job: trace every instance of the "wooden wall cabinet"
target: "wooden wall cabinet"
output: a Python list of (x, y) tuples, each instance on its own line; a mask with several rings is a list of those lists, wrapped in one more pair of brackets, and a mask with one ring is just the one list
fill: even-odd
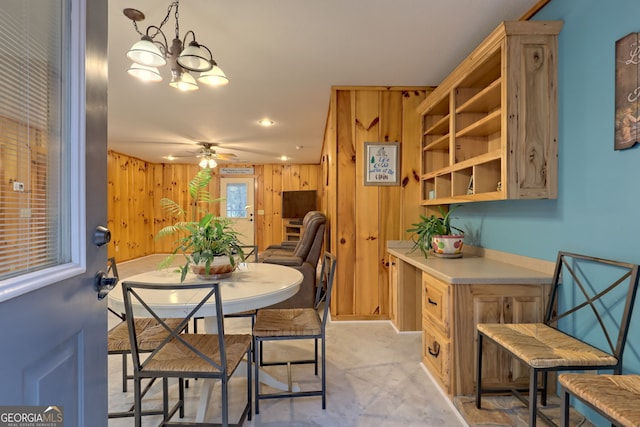
[(557, 198), (557, 37), (562, 27), (562, 21), (505, 21), (479, 45), (417, 108), (422, 118), (422, 135), (421, 202), (423, 206), (487, 200)]
[[(422, 276), (422, 305), (423, 363), (449, 396), (474, 394), (477, 338), (476, 340), (476, 324), (481, 323), (515, 323), (538, 322), (542, 320), (548, 297), (549, 286), (537, 284), (449, 284), (423, 271)], [(483, 347), (483, 385), (489, 387), (528, 387), (528, 370), (503, 351), (488, 344)]]

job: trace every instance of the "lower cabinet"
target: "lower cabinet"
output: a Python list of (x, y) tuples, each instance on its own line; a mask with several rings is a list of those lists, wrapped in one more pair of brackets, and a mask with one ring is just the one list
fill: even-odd
[[(475, 390), (477, 337), (476, 328), (477, 323), (522, 323), (542, 321), (548, 298), (549, 285), (531, 284), (449, 284), (423, 271), (422, 276), (422, 334), (423, 338), (422, 353), (423, 363), (449, 396), (473, 394)], [(528, 383), (528, 371), (504, 352), (487, 343), (483, 348), (483, 385), (490, 387), (526, 387)]]
[(390, 254), (389, 259), (389, 293), (390, 319), (399, 331), (420, 331), (422, 322), (421, 309), (421, 270), (398, 259), (398, 258)]

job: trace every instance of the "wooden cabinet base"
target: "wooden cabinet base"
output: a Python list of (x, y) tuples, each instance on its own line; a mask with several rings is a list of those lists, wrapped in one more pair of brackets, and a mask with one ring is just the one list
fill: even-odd
[[(498, 284), (449, 284), (423, 272), (423, 362), (434, 377), (439, 378), (444, 390), (451, 396), (473, 394), (475, 390), (475, 375), (477, 340), (476, 335), (476, 324), (481, 323), (514, 323), (537, 322), (542, 320), (547, 301), (548, 285)], [(516, 361), (504, 352), (486, 345), (483, 349), (483, 376), (484, 386), (507, 387), (528, 387), (528, 371)]]

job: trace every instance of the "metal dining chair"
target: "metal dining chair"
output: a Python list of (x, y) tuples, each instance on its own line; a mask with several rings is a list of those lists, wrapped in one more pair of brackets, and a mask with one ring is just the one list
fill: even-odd
[[(255, 375), (255, 413), (259, 414), (259, 400), (291, 397), (316, 396), (322, 396), (322, 408), (326, 409), (326, 346), (325, 341), (326, 325), (329, 315), (332, 288), (336, 265), (336, 257), (328, 252), (324, 252), (320, 275), (320, 280), (314, 308), (258, 309), (253, 330), (255, 359), (254, 363)], [(267, 362), (263, 362), (263, 352), (262, 343), (268, 341), (301, 340), (314, 340), (314, 359)], [(318, 376), (318, 340), (321, 345), (321, 388), (317, 390), (292, 391), (291, 365), (298, 364), (314, 364), (315, 369), (314, 373)], [(271, 366), (274, 365), (287, 365), (289, 390), (285, 392), (271, 393), (261, 393), (259, 375), (261, 366)]]
[[(108, 331), (108, 355), (121, 355), (122, 361), (122, 388), (123, 392), (127, 392), (128, 388), (128, 380), (133, 379), (133, 375), (128, 374), (128, 363), (127, 358), (131, 353), (131, 348), (129, 340), (128, 326), (124, 313), (119, 313), (108, 307), (108, 311), (118, 318), (120, 322)], [(141, 318), (135, 320), (135, 326), (140, 343), (140, 352), (152, 352), (156, 347), (168, 335), (164, 329), (160, 328), (158, 322), (153, 319), (145, 319)], [(107, 418), (121, 418), (134, 416), (134, 406), (132, 405), (128, 410), (109, 412)], [(108, 259), (108, 267), (107, 274), (117, 279), (119, 278), (115, 258), (112, 257)], [(156, 380), (152, 377), (140, 394), (144, 397)], [(163, 319), (172, 327), (177, 327), (182, 319)], [(162, 410), (144, 410), (141, 415), (157, 415), (162, 414)]]
[[(180, 384), (187, 378), (218, 379), (221, 383), (221, 399), (222, 405), (221, 426), (241, 426), (246, 418), (251, 420), (252, 390), (251, 373), (251, 336), (242, 334), (225, 334), (222, 302), (218, 283), (198, 283), (194, 284), (182, 283), (152, 284), (125, 281), (122, 286), (133, 361), (134, 375), (135, 427), (141, 427), (141, 402), (142, 396), (141, 381), (146, 378), (161, 378), (163, 383), (163, 425), (214, 425), (210, 423), (180, 422), (171, 421), (177, 411), (184, 409), (184, 394), (181, 386), (177, 402), (169, 409), (168, 378), (177, 378)], [(160, 317), (154, 308), (149, 305), (145, 298), (151, 291), (156, 297), (163, 292), (174, 296), (185, 293), (189, 295), (194, 305), (186, 309), (185, 316), (176, 327), (172, 327)], [(229, 380), (245, 357), (247, 365), (247, 402), (237, 424), (229, 424), (228, 404)], [(140, 352), (139, 337), (134, 326), (137, 318), (154, 318), (169, 335), (156, 348), (143, 359)], [(215, 310), (217, 334), (196, 334), (182, 333), (184, 328), (204, 305), (215, 304)]]

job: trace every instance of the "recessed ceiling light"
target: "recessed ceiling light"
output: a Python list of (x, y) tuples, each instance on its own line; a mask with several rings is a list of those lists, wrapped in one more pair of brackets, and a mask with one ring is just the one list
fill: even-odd
[(281, 162), (282, 161), (286, 161), (290, 159), (286, 156), (284, 155), (280, 157)]
[(272, 120), (268, 118), (263, 118), (259, 120), (258, 119), (257, 123), (262, 126), (265, 127), (269, 127), (275, 125), (275, 121)]
[(175, 158), (175, 157), (171, 155), (167, 155), (169, 156), (165, 156), (164, 158), (171, 161), (176, 159)]

